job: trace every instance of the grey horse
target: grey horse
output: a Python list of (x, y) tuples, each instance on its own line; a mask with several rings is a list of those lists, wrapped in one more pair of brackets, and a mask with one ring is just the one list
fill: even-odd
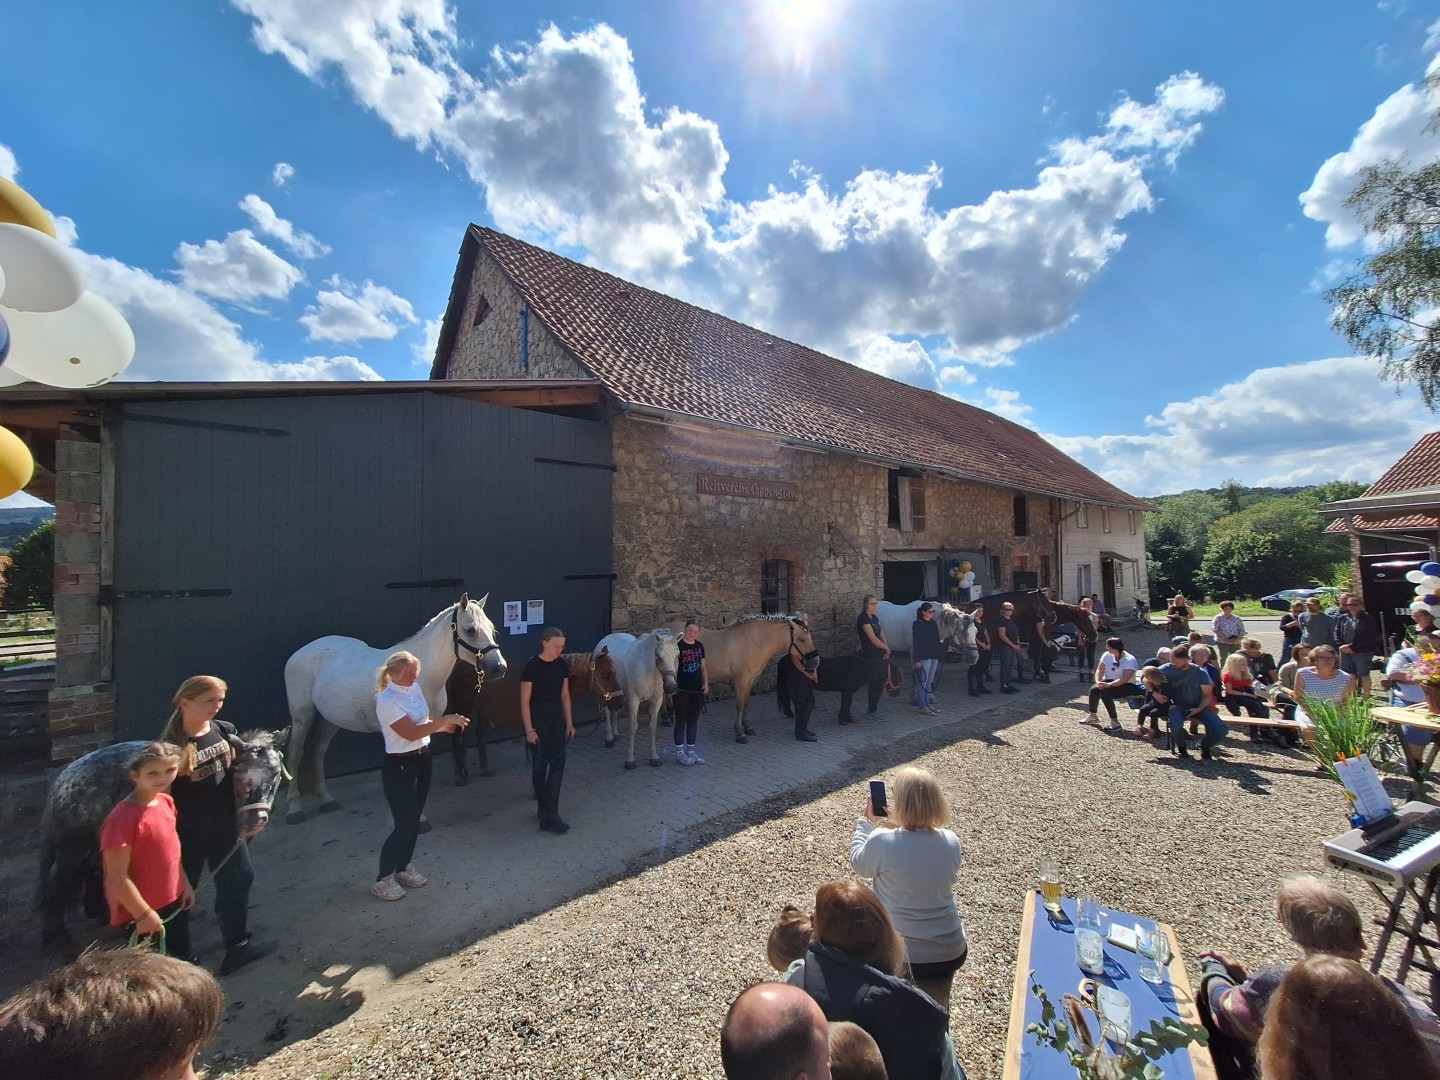
[[(106, 915), (99, 848), (99, 831), (108, 813), (133, 789), (128, 770), (129, 762), (149, 741), (126, 741), (92, 751), (66, 766), (58, 775), (48, 795), (42, 817), (42, 833), (36, 902), (42, 925), (42, 943), (49, 948), (71, 948), (74, 941), (66, 925), (66, 913), (83, 892), (85, 914), (98, 920)], [(234, 753), (232, 765), (238, 832), (247, 838), (259, 832), (268, 821), (278, 786), (285, 773), (279, 749), (289, 735), (287, 731), (253, 730), (230, 739)]]

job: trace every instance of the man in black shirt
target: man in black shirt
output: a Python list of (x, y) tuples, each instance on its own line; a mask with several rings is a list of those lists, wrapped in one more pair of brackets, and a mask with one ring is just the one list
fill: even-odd
[[(865, 596), (862, 610), (856, 622), (859, 655), (867, 659), (882, 658), (888, 661), (891, 654), (890, 648), (884, 637), (883, 631), (877, 614), (879, 599), (872, 594)], [(872, 717), (876, 715), (881, 694), (884, 688), (878, 690), (872, 681), (868, 690), (868, 715)]]
[(558, 801), (565, 765), (566, 742), (575, 735), (568, 684), (569, 667), (563, 656), (565, 637), (561, 629), (550, 627), (542, 630), (540, 654), (527, 660), (521, 674), (520, 701), (521, 715), (532, 766), (532, 781), (538, 805), (539, 826), (541, 830), (561, 834), (570, 828), (558, 814)]
[(998, 623), (992, 640), (999, 659), (999, 670), (1000, 692), (1008, 694), (1019, 693), (1018, 689), (1013, 684), (1014, 670), (1021, 651), (1018, 632), (1018, 626), (1014, 620), (1014, 605), (1007, 602), (1002, 605), (1001, 618)]

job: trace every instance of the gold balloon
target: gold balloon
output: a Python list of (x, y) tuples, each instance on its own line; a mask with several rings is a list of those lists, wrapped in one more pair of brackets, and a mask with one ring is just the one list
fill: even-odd
[(51, 218), (36, 200), (23, 189), (11, 181), (0, 177), (0, 222), (8, 222), (26, 226), (35, 229), (52, 237), (56, 237), (56, 232)]
[(9, 429), (0, 426), (0, 498), (5, 498), (22, 490), (31, 480), (34, 470), (34, 459), (25, 443)]
[(966, 561), (960, 564), (959, 569), (962, 574), (970, 572), (973, 568), (970, 562)]

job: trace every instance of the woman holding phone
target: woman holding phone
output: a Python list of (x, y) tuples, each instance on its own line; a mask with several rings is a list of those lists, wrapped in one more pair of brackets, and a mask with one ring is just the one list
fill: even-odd
[(908, 766), (897, 771), (888, 815), (877, 812), (873, 797), (867, 799), (865, 814), (858, 822), (851, 846), (851, 866), (855, 873), (872, 880), (873, 887), (906, 944), (914, 983), (948, 1010), (954, 974), (966, 961), (969, 946), (953, 893), (962, 858), (960, 839), (945, 826), (951, 813), (936, 778), (926, 769)]

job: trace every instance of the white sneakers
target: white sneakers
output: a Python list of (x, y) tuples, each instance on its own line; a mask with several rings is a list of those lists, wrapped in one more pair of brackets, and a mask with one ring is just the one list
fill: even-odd
[(372, 884), (370, 891), (377, 898), (387, 901), (397, 901), (405, 898), (407, 894), (406, 889), (416, 889), (425, 887), (429, 880), (409, 865), (405, 869), (380, 879)]
[(683, 766), (689, 766), (705, 764), (705, 759), (700, 756), (694, 746), (689, 744), (676, 747), (675, 754), (677, 763)]
[(1095, 726), (1099, 726), (1099, 719), (1097, 715), (1089, 714), (1080, 722), (1085, 725)]
[(373, 896), (386, 901), (396, 901), (404, 899), (407, 894), (404, 888), (399, 885), (395, 879), (395, 875), (389, 875), (374, 882), (370, 890)]

